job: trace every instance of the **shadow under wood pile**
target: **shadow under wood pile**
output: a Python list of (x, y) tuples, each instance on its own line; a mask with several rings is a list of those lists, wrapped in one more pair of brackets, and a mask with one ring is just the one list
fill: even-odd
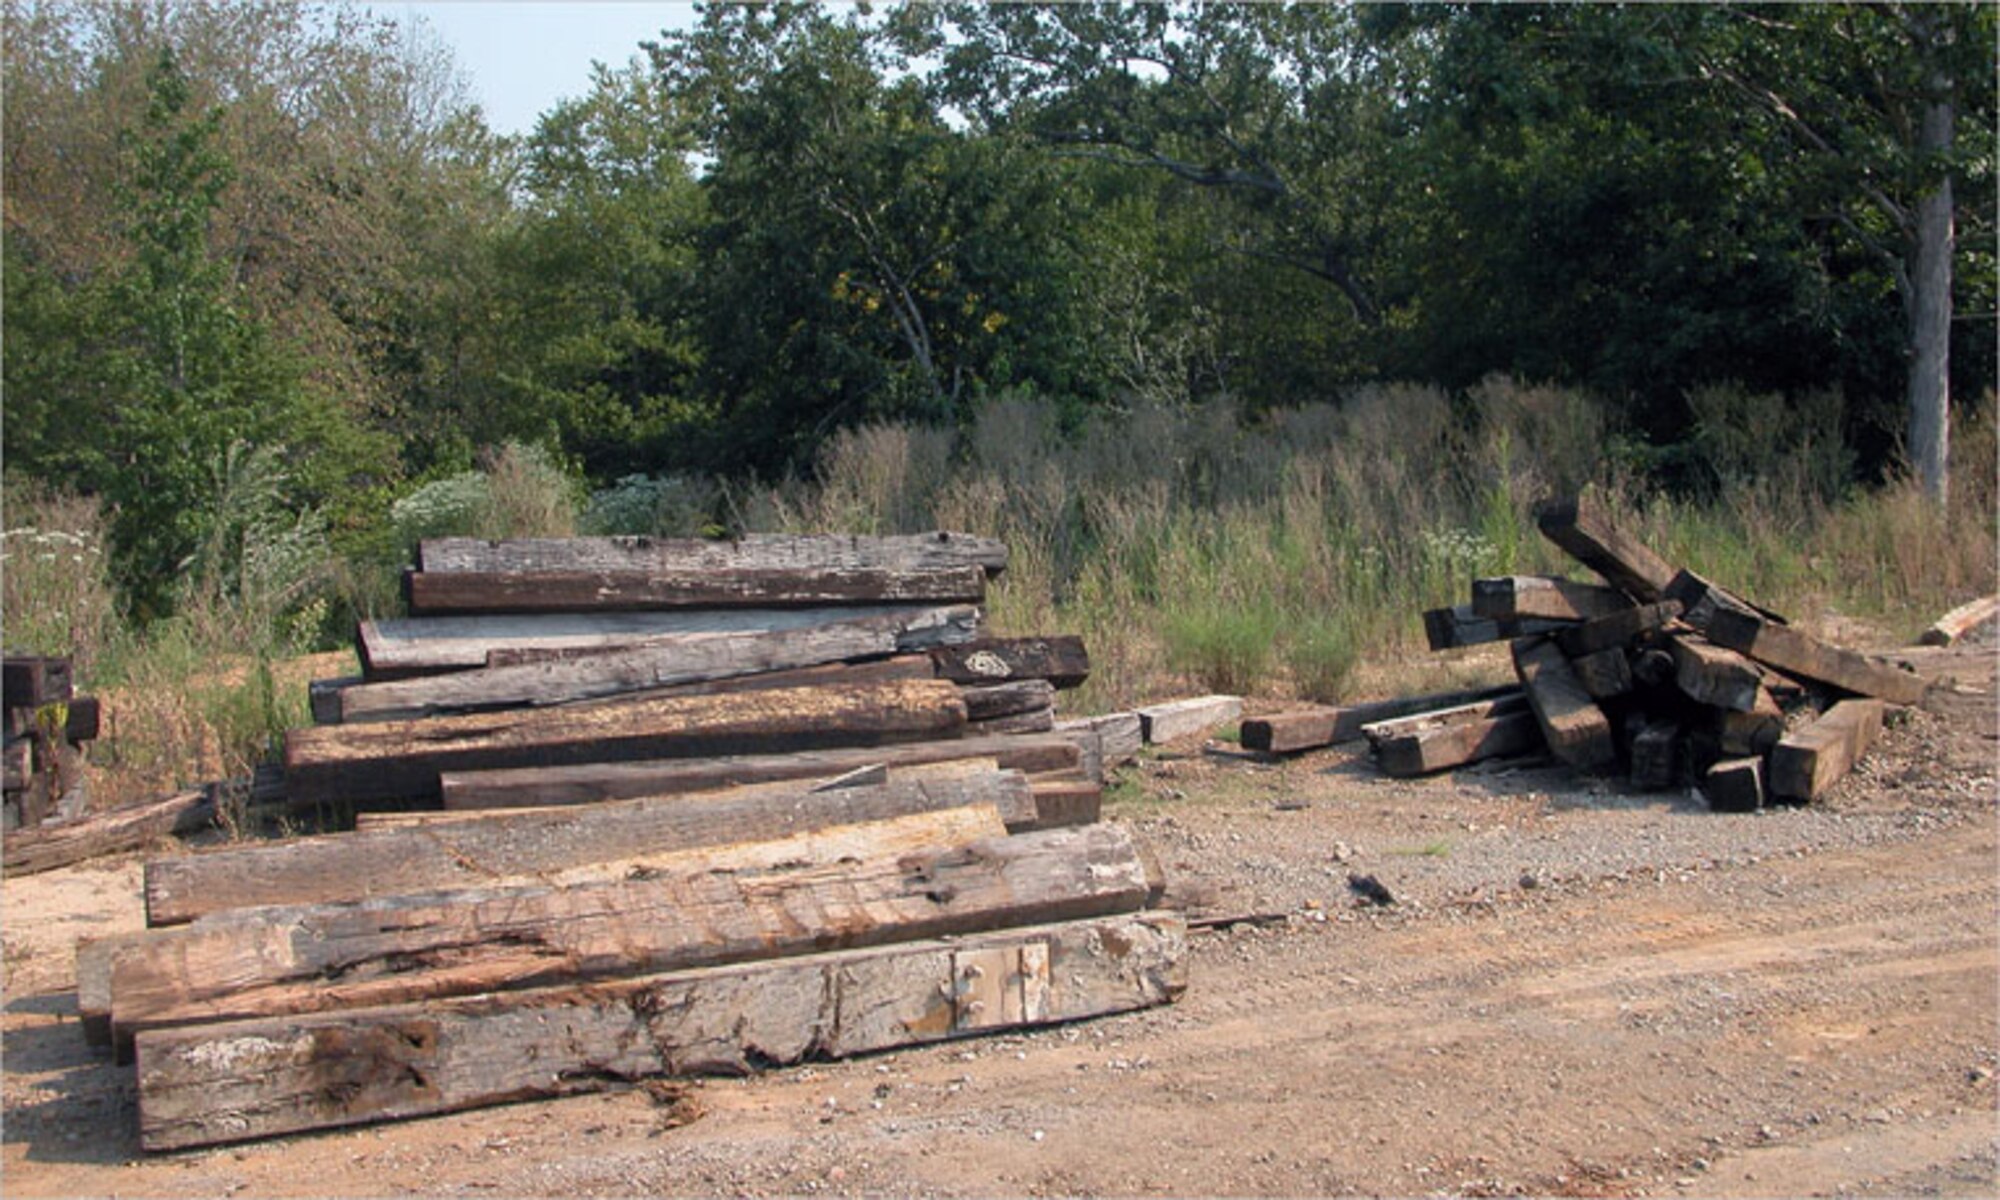
[(1718, 810), (1751, 811), (1769, 802), (1808, 802), (1826, 793), (1870, 748), (1888, 712), (1921, 699), (1925, 684), (1908, 666), (1833, 646), (1791, 628), (1782, 617), (1665, 560), (1617, 527), (1586, 496), (1551, 500), (1538, 511), (1539, 528), (1602, 582), (1527, 575), (1474, 580), (1469, 604), (1423, 614), (1433, 650), (1507, 640), (1519, 686), (1335, 708), (1304, 709), (1243, 722), (1243, 742), (1252, 749), (1287, 753), (1366, 736), (1381, 770), (1392, 775), (1420, 775), (1502, 756), (1547, 753), (1585, 773), (1626, 776), (1637, 788), (1662, 789), (1694, 784)]
[(1164, 889), (1156, 867), (1122, 827), (1097, 824), (1103, 763), (1129, 753), (1122, 726), (1053, 727), (1056, 691), (1082, 683), (1089, 665), (1079, 638), (983, 639), (979, 603), (1006, 550), (994, 541), (942, 533), (912, 537), (764, 537), (725, 543), (627, 538), (424, 543), (408, 586), (416, 616), (361, 625), (362, 678), (314, 685), (315, 725), (285, 738), (285, 784), (293, 803), (337, 802), (360, 811), (354, 832), (236, 845), (145, 864), (146, 929), (79, 948), (79, 1005), (86, 1034), (137, 1066), (142, 1145), (167, 1149), (586, 1091), (667, 1074), (731, 1072), (1167, 1003), (1184, 988), (1184, 918), (1153, 909)]

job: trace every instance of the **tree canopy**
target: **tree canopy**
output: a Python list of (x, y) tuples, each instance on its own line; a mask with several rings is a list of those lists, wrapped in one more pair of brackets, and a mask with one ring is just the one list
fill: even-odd
[(1477, 422), (1481, 380), (1495, 372), (1588, 390), (1631, 462), (1670, 487), (1700, 483), (1701, 397), (1722, 386), (1836, 413), (1863, 479), (1911, 466), (1941, 495), (1950, 414), (1988, 392), (1994, 375), (1995, 11), (1991, 6), (944, 4), (849, 10), (803, 4), (703, 5), (692, 29), (662, 34), (513, 140), (490, 133), (443, 46), (376, 10), (292, 0), (45, 4), (5, 0), (5, 470), (96, 495), (116, 508), (121, 577), (135, 605), (162, 607), (170, 578), (219, 520), (214, 483), (250, 450), (282, 454), (288, 511), (325, 515), (338, 536), (368, 537), (390, 498), (467, 468), (484, 445), (525, 440), (599, 483), (641, 472), (796, 470), (836, 431), (873, 421), (966, 424), (994, 397), (1035, 392), (1073, 423), (1097, 409), (1222, 402), (1247, 418), (1390, 380), (1441, 384)]

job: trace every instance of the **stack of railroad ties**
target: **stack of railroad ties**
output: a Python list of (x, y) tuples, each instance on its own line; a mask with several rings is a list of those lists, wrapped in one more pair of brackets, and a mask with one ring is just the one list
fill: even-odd
[(80, 785), (79, 753), (83, 744), (98, 737), (100, 708), (97, 697), (74, 694), (69, 657), (7, 654), (0, 666), (0, 691), (4, 691), (4, 794), (0, 798), (0, 826), (9, 831), (35, 828), (50, 820), (59, 821), (79, 815), (87, 797)]
[(1537, 513), (1541, 531), (1605, 582), (1519, 576), (1474, 580), (1471, 604), (1423, 614), (1433, 650), (1508, 640), (1518, 685), (1343, 708), (1301, 709), (1243, 722), (1245, 748), (1286, 753), (1366, 736), (1381, 771), (1396, 776), (1420, 775), (1498, 757), (1547, 753), (1590, 775), (1624, 774), (1641, 790), (1695, 785), (1717, 811), (1749, 811), (1770, 803), (1804, 803), (1820, 797), (1858, 762), (1882, 729), (1886, 708), (1915, 704), (1926, 684), (1906, 666), (1832, 646), (1790, 627), (1783, 618), (1689, 571), (1676, 569), (1614, 525), (1589, 497), (1548, 501)]
[(356, 830), (151, 860), (144, 871), (148, 929), (79, 950), (79, 1001), (88, 1033), (136, 1057), (142, 1146), (168, 1149), (439, 1112), (693, 1074), (727, 1073), (1110, 1013), (1171, 1001), (1184, 989), (1185, 918), (1156, 908), (1163, 880), (1125, 828), (1096, 822), (1102, 765), (1137, 750), (1138, 719), (1054, 724), (1055, 689), (1080, 683), (1089, 668), (1078, 638), (981, 639), (979, 601), (1007, 551), (993, 540), (941, 533), (908, 537), (754, 537), (728, 542), (604, 539), (425, 542), (407, 585), (412, 617), (364, 623), (358, 635), (365, 676), (314, 687), (315, 726), (288, 734), (284, 769), (291, 798), (353, 807)]

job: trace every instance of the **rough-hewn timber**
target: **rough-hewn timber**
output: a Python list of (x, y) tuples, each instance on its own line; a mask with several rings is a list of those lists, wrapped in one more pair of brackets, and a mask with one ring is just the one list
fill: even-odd
[(1650, 548), (1615, 525), (1598, 501), (1586, 494), (1552, 499), (1538, 507), (1537, 524), (1542, 533), (1576, 559), (1636, 600), (1649, 603), (1660, 600), (1675, 570)]
[(1616, 765), (1617, 753), (1608, 719), (1588, 694), (1560, 649), (1548, 638), (1522, 638), (1510, 644), (1516, 671), (1551, 750), (1561, 759), (1581, 771), (1599, 773), (1610, 771)]
[(140, 848), (165, 835), (190, 832), (212, 822), (216, 810), (208, 789), (193, 789), (146, 802), (62, 822), (52, 822), (5, 833), (0, 864), (9, 875), (24, 875), (59, 868), (97, 856)]
[(445, 772), (440, 779), (444, 808), (462, 810), (593, 804), (608, 800), (674, 795), (783, 780), (824, 779), (866, 766), (902, 767), (972, 758), (990, 758), (1003, 768), (1033, 773), (1078, 769), (1083, 759), (1074, 741), (1059, 735), (985, 737), (913, 742), (881, 746), (743, 756), (580, 764), (576, 766)]
[(1489, 688), (1428, 694), (1334, 707), (1304, 708), (1273, 716), (1245, 718), (1241, 724), (1242, 745), (1247, 749), (1270, 752), (1295, 752), (1362, 738), (1364, 727), (1383, 721), (1520, 694), (1517, 686), (1506, 685)]
[(737, 754), (875, 744), (956, 735), (965, 724), (965, 707), (957, 687), (944, 681), (907, 681), (848, 688), (801, 688), (707, 696), (652, 698), (556, 709), (531, 709), (403, 721), (315, 727), (288, 731), (285, 741), (285, 772), (294, 797), (367, 801), (438, 796), (440, 771)]
[(1076, 634), (1041, 638), (990, 638), (934, 649), (930, 652), (939, 677), (969, 685), (1002, 683), (1017, 680), (1044, 679), (1058, 688), (1075, 688), (1087, 680), (1091, 666), (1082, 639)]
[(1865, 755), (1882, 729), (1885, 713), (1884, 702), (1874, 699), (1846, 699), (1836, 704), (1817, 721), (1780, 739), (1770, 754), (1769, 791), (1774, 796), (1799, 802), (1819, 799)]
[(1399, 777), (1416, 776), (1497, 757), (1535, 753), (1545, 748), (1542, 733), (1533, 712), (1523, 710), (1495, 717), (1453, 721), (1371, 740), (1378, 766), (1386, 774)]
[(721, 610), (686, 612), (579, 613), (395, 618), (360, 622), (356, 646), (368, 679), (387, 679), (484, 667), (495, 652), (600, 650), (681, 641), (720, 634), (791, 629), (834, 623), (880, 621), (898, 630), (897, 649), (913, 652), (978, 638), (981, 613), (975, 606), (885, 605), (860, 607), (761, 611)]
[(921, 570), (976, 565), (995, 575), (1006, 569), (1008, 550), (1003, 540), (947, 531), (909, 535), (751, 534), (733, 539), (683, 539), (636, 536), (503, 539), (439, 538), (419, 542), (418, 565), (424, 572), (477, 572), (634, 570), (829, 569)]
[(765, 1067), (920, 1044), (957, 1036), (1089, 1017), (1170, 1002), (1185, 990), (1185, 922), (1177, 913), (1147, 913), (595, 984), (141, 1034), (138, 1042), (141, 1144), (148, 1150), (163, 1150), (590, 1091), (659, 1076), (740, 1075)]
[(1822, 642), (1788, 626), (1774, 624), (1749, 614), (1721, 609), (1710, 620), (1708, 635), (1710, 640), (1790, 674), (1823, 683), (1846, 692), (1871, 696), (1899, 705), (1912, 705), (1922, 698), (1927, 685), (1920, 676), (1895, 664)]
[(2000, 594), (1970, 601), (1947, 612), (1923, 632), (1918, 639), (1919, 644), (1934, 646), (1949, 646), (1978, 626), (1994, 619), (2000, 612)]
[(897, 603), (980, 603), (984, 598), (986, 574), (976, 566), (913, 571), (869, 569), (684, 571), (510, 572), (412, 572), (403, 579), (412, 615), (643, 611), (670, 609), (773, 609)]
[(1508, 576), (1473, 580), (1473, 609), (1476, 615), (1498, 621), (1542, 620), (1547, 621), (1589, 621), (1630, 609), (1634, 602), (1624, 593), (1615, 588), (1549, 576)]
[(1144, 741), (1148, 744), (1161, 744), (1206, 733), (1239, 718), (1242, 710), (1242, 698), (1228, 695), (1209, 695), (1143, 707), (1138, 710)]
[(170, 930), (114, 962), (112, 990), (114, 1034), (125, 1036), (148, 1028), (428, 999), (713, 965), (1137, 910), (1157, 894), (1157, 871), (1122, 827), (1099, 824), (991, 839), (955, 850), (817, 867), (635, 879), (615, 883), (434, 892), (341, 904), (255, 908)]
[(348, 686), (337, 693), (341, 721), (406, 720), (441, 714), (568, 703), (685, 684), (817, 666), (849, 659), (892, 655), (896, 649), (897, 633), (879, 622), (829, 624), (788, 630), (732, 633), (667, 645), (627, 647), (561, 659)]
[(145, 904), (150, 926), (173, 925), (238, 908), (365, 899), (420, 891), (491, 886), (496, 882), (642, 855), (781, 838), (817, 829), (970, 805), (992, 804), (1008, 822), (1030, 822), (1037, 816), (1027, 780), (1017, 771), (953, 779), (894, 780), (881, 785), (812, 793), (809, 783), (799, 781), (715, 794), (617, 801), (550, 811), (496, 811), (487, 818), (428, 823), (419, 835), (400, 829), (375, 829), (235, 847), (151, 861), (145, 865)]

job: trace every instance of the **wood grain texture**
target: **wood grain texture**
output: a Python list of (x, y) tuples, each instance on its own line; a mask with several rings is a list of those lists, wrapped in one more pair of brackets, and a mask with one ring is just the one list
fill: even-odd
[(1575, 559), (1636, 600), (1649, 603), (1660, 600), (1675, 570), (1644, 543), (1616, 525), (1600, 502), (1588, 494), (1553, 498), (1537, 507), (1537, 525), (1541, 532)]
[(1157, 894), (1157, 869), (1120, 826), (1099, 824), (989, 839), (963, 848), (827, 866), (655, 877), (609, 883), (431, 892), (341, 904), (256, 908), (169, 930), (113, 963), (113, 1031), (120, 1036), (165, 1026), (384, 1004), (707, 966), (1138, 910)]
[(863, 568), (798, 570), (692, 570), (521, 572), (413, 572), (403, 577), (409, 609), (413, 615), (645, 611), (679, 609), (781, 609), (908, 602), (981, 603), (987, 575), (977, 566), (906, 571)]
[(1049, 637), (985, 638), (957, 645), (936, 648), (930, 651), (938, 676), (966, 685), (1002, 683), (1017, 680), (1044, 679), (1058, 688), (1075, 688), (1087, 680), (1091, 665), (1081, 637), (1074, 635)]
[(567, 703), (768, 672), (782, 672), (852, 659), (892, 655), (897, 647), (897, 631), (878, 620), (779, 630), (724, 634), (672, 644), (628, 647), (557, 659), (344, 687), (337, 695), (341, 722), (407, 720), (442, 714)]
[(1918, 644), (1932, 646), (1949, 646), (1975, 628), (2000, 616), (2000, 594), (1976, 599), (1954, 608), (1943, 615), (1918, 637)]
[(1453, 705), (1369, 723), (1361, 728), (1362, 735), (1374, 745), (1386, 740), (1455, 725), (1469, 724), (1529, 712), (1529, 703), (1525, 693), (1515, 687), (1494, 698)]
[(750, 753), (863, 745), (955, 735), (965, 724), (965, 706), (955, 686), (942, 681), (906, 681), (845, 688), (801, 688), (707, 696), (650, 698), (557, 709), (529, 709), (436, 718), (295, 729), (286, 733), (284, 755), (287, 779), (295, 798), (366, 801), (439, 796), (441, 771)]
[(1863, 758), (1881, 732), (1886, 712), (1883, 702), (1876, 699), (1847, 699), (1835, 704), (1818, 720), (1781, 738), (1771, 752), (1768, 786), (1773, 796), (1804, 803), (1821, 798)]
[(1558, 645), (1572, 660), (1613, 648), (1630, 648), (1635, 639), (1662, 629), (1681, 614), (1679, 601), (1666, 600), (1641, 605), (1577, 624), (1563, 627), (1553, 632)]
[(969, 721), (975, 723), (997, 718), (1053, 709), (1056, 687), (1046, 679), (1030, 678), (1005, 683), (979, 686), (961, 686), (961, 695), (966, 704)]
[(1565, 627), (1565, 622), (1540, 619), (1496, 619), (1479, 615), (1471, 604), (1425, 610), (1422, 615), (1428, 646), (1434, 651), (1486, 644), (1538, 633), (1550, 632)]
[(1142, 707), (1138, 710), (1144, 741), (1148, 744), (1160, 744), (1205, 734), (1240, 717), (1242, 709), (1242, 698), (1218, 694), (1191, 698)]
[(634, 570), (827, 569), (921, 570), (975, 565), (994, 575), (1006, 568), (1009, 551), (1003, 541), (947, 530), (908, 535), (750, 534), (732, 539), (693, 539), (638, 536), (503, 539), (443, 538), (419, 542), (418, 567), (425, 572), (480, 572)]
[(1669, 649), (1675, 664), (1675, 683), (1682, 693), (1701, 703), (1742, 712), (1754, 710), (1763, 691), (1763, 675), (1756, 665), (1735, 651), (1714, 644), (1699, 635), (1683, 633), (1669, 639)]
[(66, 821), (42, 824), (5, 833), (0, 864), (9, 875), (26, 875), (59, 868), (102, 855), (142, 848), (164, 835), (192, 832), (212, 822), (216, 809), (207, 789), (192, 789), (142, 803)]
[(367, 678), (375, 680), (480, 668), (497, 652), (614, 650), (627, 647), (679, 642), (722, 634), (792, 629), (877, 619), (898, 629), (898, 650), (915, 651), (971, 640), (979, 636), (980, 611), (974, 606), (884, 605), (846, 608), (771, 610), (720, 610), (689, 612), (565, 613), (522, 615), (390, 618), (359, 623), (356, 646)]
[(1552, 640), (1544, 638), (1523, 638), (1510, 644), (1515, 668), (1550, 749), (1573, 768), (1590, 773), (1606, 773), (1617, 765), (1616, 747), (1607, 717), (1585, 690), (1569, 662)]
[(818, 829), (979, 804), (993, 804), (1009, 822), (1033, 821), (1036, 812), (1027, 781), (1016, 771), (964, 778), (896, 780), (877, 786), (813, 793), (800, 781), (704, 795), (604, 802), (593, 806), (529, 812), (507, 810), (424, 826), (371, 829), (214, 850), (147, 862), (143, 873), (147, 924), (164, 927), (239, 908), (377, 898), (419, 891), (478, 887), (637, 856), (788, 837)]
[(1502, 621), (1540, 620), (1547, 621), (1586, 621), (1611, 615), (1633, 607), (1633, 600), (1616, 588), (1550, 576), (1508, 576), (1473, 580), (1471, 605), (1476, 616)]
[(1242, 723), (1242, 740), (1246, 749), (1275, 752), (1294, 752), (1363, 738), (1365, 726), (1388, 720), (1520, 694), (1518, 686), (1505, 686), (1417, 695), (1328, 708), (1298, 709), (1284, 715), (1282, 725), (1263, 725), (1260, 718), (1246, 718)]
[(1083, 759), (1075, 743), (1062, 735), (973, 737), (909, 742), (890, 745), (758, 755), (706, 757), (442, 773), (440, 780), (445, 808), (460, 811), (486, 809), (593, 804), (608, 800), (669, 796), (784, 780), (824, 779), (873, 764), (896, 768), (972, 758), (989, 758), (1005, 769), (1039, 772), (1076, 769)]
[(1378, 767), (1386, 774), (1398, 777), (1413, 777), (1492, 758), (1537, 753), (1546, 746), (1534, 713), (1524, 710), (1505, 715), (1447, 723), (1384, 737), (1372, 742)]
[(1186, 922), (1176, 913), (1145, 913), (572, 987), (537, 989), (437, 1002), (144, 1033), (138, 1040), (140, 1136), (146, 1150), (171, 1149), (599, 1090), (661, 1076), (745, 1075), (758, 1069), (1124, 1011), (1173, 1001), (1185, 990)]
[(1715, 613), (1707, 630), (1710, 640), (1789, 674), (1819, 682), (1849, 693), (1878, 698), (1899, 705), (1912, 705), (1922, 698), (1927, 686), (1921, 677), (1899, 665), (1819, 641), (1795, 629), (1740, 612), (1722, 610)]
[(1082, 769), (1088, 778), (1101, 782), (1105, 780), (1107, 771), (1133, 761), (1143, 745), (1143, 726), (1137, 712), (1119, 712), (1091, 717), (1077, 718), (1055, 722), (1052, 733), (1072, 740), (1083, 756)]

